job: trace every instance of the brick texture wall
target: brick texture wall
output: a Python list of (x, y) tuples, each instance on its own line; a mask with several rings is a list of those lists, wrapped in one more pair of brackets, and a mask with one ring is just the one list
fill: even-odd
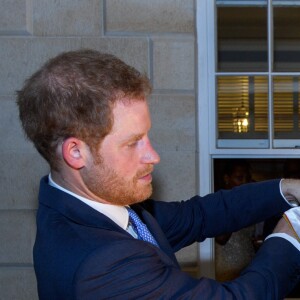
[[(147, 73), (153, 84), (154, 91), (150, 99), (153, 127), (151, 134), (154, 146), (161, 156), (161, 162), (154, 172), (154, 198), (166, 201), (187, 199), (196, 193), (196, 179), (195, 74), (196, 65), (195, 54), (195, 5), (193, 0), (106, 0), (2, 0), (0, 14), (0, 142), (1, 163), (0, 184), (0, 299), (37, 299), (36, 284), (33, 268), (32, 251), (35, 235), (35, 218), (39, 178), (48, 173), (48, 166), (33, 148), (31, 144), (25, 140), (19, 124), (15, 98), (15, 93), (22, 85), (25, 79), (49, 58), (63, 51), (81, 48), (92, 48), (114, 54), (143, 72)], [(193, 245), (177, 254), (179, 260), (183, 266), (195, 265), (197, 260), (197, 246)]]

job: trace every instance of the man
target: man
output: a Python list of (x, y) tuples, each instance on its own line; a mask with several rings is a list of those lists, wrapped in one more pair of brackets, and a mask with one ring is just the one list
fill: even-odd
[[(51, 173), (41, 180), (37, 218), (37, 234), (34, 249), (34, 263), (40, 299), (249, 299), (280, 299), (295, 286), (300, 277), (300, 248), (292, 230), (283, 219), (275, 229), (276, 235), (268, 238), (251, 264), (236, 280), (222, 284), (210, 279), (194, 279), (181, 271), (174, 255), (176, 251), (195, 242), (227, 232), (231, 232), (287, 210), (292, 206), (288, 202), (300, 199), (300, 183), (295, 180), (277, 180), (241, 186), (231, 191), (222, 191), (203, 197), (196, 196), (188, 201), (171, 203), (149, 200), (152, 189), (151, 183), (153, 167), (159, 162), (159, 156), (152, 147), (148, 135), (151, 123), (146, 97), (151, 93), (148, 79), (112, 55), (103, 54), (90, 50), (80, 50), (62, 54), (49, 61), (26, 82), (22, 90), (18, 92), (18, 103), (21, 122), (27, 136), (50, 165)], [(139, 218), (146, 224), (141, 228)]]

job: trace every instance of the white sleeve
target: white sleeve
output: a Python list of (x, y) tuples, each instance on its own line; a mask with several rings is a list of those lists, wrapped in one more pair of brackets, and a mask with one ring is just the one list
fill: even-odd
[(283, 179), (281, 179), (279, 185), (280, 192), (285, 201), (292, 207), (300, 206), (299, 205), (299, 204), (296, 200), (292, 200), (288, 201), (285, 197), (282, 191), (282, 183)]
[(299, 252), (300, 250), (300, 244), (296, 239), (285, 233), (274, 233), (267, 236), (265, 240), (266, 240), (273, 237), (278, 237), (286, 239), (288, 241), (294, 245), (298, 250)]

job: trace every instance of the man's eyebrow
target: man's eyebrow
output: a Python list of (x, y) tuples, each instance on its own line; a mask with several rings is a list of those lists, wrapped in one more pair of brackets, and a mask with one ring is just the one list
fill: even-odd
[(132, 134), (125, 137), (124, 136), (123, 142), (125, 142), (137, 140), (141, 139), (144, 135), (145, 134), (140, 133), (142, 134)]

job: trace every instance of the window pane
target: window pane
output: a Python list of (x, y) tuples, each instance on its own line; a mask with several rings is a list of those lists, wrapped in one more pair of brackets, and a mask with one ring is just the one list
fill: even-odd
[(218, 139), (266, 139), (268, 136), (268, 81), (266, 76), (219, 76), (217, 79), (217, 87), (218, 131)]
[[(228, 6), (233, 1), (217, 1), (217, 40), (218, 56), (217, 71), (243, 71), (247, 72), (254, 71), (268, 71), (268, 56), (267, 51), (268, 47), (267, 38), (267, 5), (265, 1), (259, 1), (260, 5), (256, 2), (256, 6), (241, 6), (241, 1), (236, 1), (236, 6)], [(264, 2), (264, 5), (260, 4)]]
[(300, 57), (299, 53), (300, 49), (300, 7), (296, 0), (295, 5), (286, 6), (282, 6), (278, 4), (273, 8), (274, 22), (274, 71), (300, 71)]
[(273, 78), (274, 100), (273, 98), (274, 124), (274, 137), (280, 139), (300, 139), (299, 109), (299, 76), (278, 76)]

